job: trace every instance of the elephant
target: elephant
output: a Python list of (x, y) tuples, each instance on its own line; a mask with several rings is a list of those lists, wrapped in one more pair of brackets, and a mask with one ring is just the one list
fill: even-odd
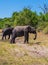
[(12, 31), (14, 28), (13, 27), (9, 27), (2, 30), (2, 41), (5, 37), (5, 40), (7, 35), (9, 40), (10, 38), (11, 33), (12, 35)]
[(36, 39), (37, 35), (36, 29), (35, 28), (30, 26), (31, 25), (28, 25), (24, 26), (17, 26), (13, 29), (12, 33), (12, 37), (11, 38), (10, 43), (15, 43), (15, 38), (18, 37), (24, 36), (24, 43), (27, 42), (28, 44), (29, 37), (29, 33), (31, 33), (35, 34), (35, 36), (34, 41)]

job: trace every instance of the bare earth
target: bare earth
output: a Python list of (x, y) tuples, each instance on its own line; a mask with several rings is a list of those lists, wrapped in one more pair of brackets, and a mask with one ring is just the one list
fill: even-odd
[[(23, 44), (23, 41), (22, 43), (23, 39), (24, 38), (21, 38), (16, 40), (17, 42), (16, 45), (22, 48), (24, 49), (22, 50), (26, 50), (28, 55), (34, 57), (47, 57), (48, 59), (48, 35), (45, 35), (41, 33), (38, 33), (38, 35), (37, 40), (36, 40), (32, 42), (30, 42), (30, 46), (29, 44)], [(32, 37), (31, 36), (30, 34), (30, 40), (28, 41), (30, 41)], [(16, 50), (17, 52), (17, 49), (15, 49)], [(22, 41), (20, 40), (22, 39)], [(43, 36), (44, 36), (44, 37), (43, 38)], [(18, 40), (19, 41), (17, 41), (17, 40)], [(31, 44), (32, 43), (32, 46)], [(20, 50), (18, 50), (18, 51), (19, 51)], [(22, 56), (22, 53), (21, 54)]]

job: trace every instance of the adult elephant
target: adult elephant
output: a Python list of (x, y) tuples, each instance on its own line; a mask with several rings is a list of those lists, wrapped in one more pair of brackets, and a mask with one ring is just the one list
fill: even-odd
[(11, 27), (9, 27), (2, 30), (2, 41), (5, 37), (5, 40), (7, 35), (9, 40), (10, 38), (10, 36), (12, 33), (13, 28)]
[(12, 34), (11, 41), (9, 42), (14, 43), (15, 43), (15, 38), (18, 37), (24, 36), (24, 43), (27, 42), (28, 44), (29, 37), (29, 33), (31, 33), (35, 34), (35, 36), (34, 41), (36, 39), (37, 35), (36, 29), (32, 27), (29, 25), (25, 26), (17, 26), (13, 29)]

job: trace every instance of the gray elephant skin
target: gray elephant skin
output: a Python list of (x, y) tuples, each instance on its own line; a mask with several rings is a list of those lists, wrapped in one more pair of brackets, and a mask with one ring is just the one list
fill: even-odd
[(9, 27), (2, 30), (2, 41), (5, 37), (5, 40), (7, 35), (9, 40), (12, 33), (13, 28), (14, 29), (13, 27)]
[(15, 43), (15, 38), (19, 37), (24, 36), (24, 43), (27, 42), (28, 44), (29, 37), (29, 33), (31, 33), (35, 34), (35, 36), (34, 41), (36, 39), (37, 35), (36, 29), (35, 28), (30, 26), (31, 25), (26, 25), (28, 26), (17, 26), (13, 29), (12, 33), (12, 37), (11, 38), (10, 43)]

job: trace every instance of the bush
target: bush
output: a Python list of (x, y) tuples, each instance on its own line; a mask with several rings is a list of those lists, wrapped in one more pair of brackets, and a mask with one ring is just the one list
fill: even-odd
[(39, 22), (38, 26), (36, 27), (38, 27), (37, 30), (39, 31), (43, 31), (46, 27), (47, 25), (48, 27), (48, 22)]
[(48, 26), (46, 26), (43, 31), (45, 34), (48, 34)]

